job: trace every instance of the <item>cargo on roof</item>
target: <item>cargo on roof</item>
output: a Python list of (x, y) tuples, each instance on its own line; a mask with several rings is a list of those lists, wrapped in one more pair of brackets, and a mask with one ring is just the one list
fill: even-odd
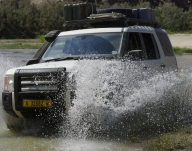
[[(155, 19), (155, 10), (151, 8), (141, 8), (137, 9), (121, 8), (112, 8), (100, 9), (96, 10), (96, 5), (93, 3), (84, 2), (86, 3), (70, 4), (68, 4), (64, 5), (64, 25), (66, 28), (70, 26), (70, 29), (76, 29), (78, 25), (80, 29), (81, 28), (95, 27), (93, 28), (100, 27), (125, 27), (135, 25), (145, 25), (155, 27), (159, 26)], [(73, 27), (76, 26), (75, 28)]]

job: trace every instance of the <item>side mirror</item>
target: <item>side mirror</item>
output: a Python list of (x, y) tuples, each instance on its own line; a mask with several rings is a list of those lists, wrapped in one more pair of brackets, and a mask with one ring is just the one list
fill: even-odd
[(129, 50), (127, 57), (131, 60), (142, 60), (143, 58), (143, 51), (141, 50), (131, 50), (130, 52)]

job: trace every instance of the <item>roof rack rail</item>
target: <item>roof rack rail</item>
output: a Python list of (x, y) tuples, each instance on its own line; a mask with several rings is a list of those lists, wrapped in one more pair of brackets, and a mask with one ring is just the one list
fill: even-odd
[(105, 17), (103, 18), (96, 18), (80, 20), (65, 21), (64, 24), (65, 29), (68, 30), (73, 30), (77, 28), (81, 29), (86, 28), (92, 28), (90, 27), (97, 28), (115, 27), (125, 27), (137, 25), (145, 26), (158, 27), (160, 27), (159, 26), (158, 22), (154, 21), (150, 21), (138, 19), (132, 18), (123, 17), (115, 18), (109, 18)]

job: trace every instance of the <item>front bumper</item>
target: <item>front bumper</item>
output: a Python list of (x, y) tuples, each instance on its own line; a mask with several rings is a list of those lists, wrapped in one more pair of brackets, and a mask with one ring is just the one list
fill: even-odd
[[(71, 106), (72, 99), (74, 98), (74, 91), (72, 91), (68, 90), (63, 97), (62, 97), (58, 99), (57, 95), (53, 93), (54, 94), (49, 94), (50, 99), (51, 97), (52, 103), (52, 107), (36, 107), (26, 108), (22, 106), (22, 102), (20, 105), (19, 107), (18, 104), (16, 109), (16, 106), (14, 92), (8, 92), (4, 91), (2, 94), (2, 100), (3, 108), (6, 112), (12, 116), (22, 118), (35, 118), (54, 117), (58, 117), (67, 114), (68, 110)], [(39, 95), (38, 93), (30, 93), (32, 94), (27, 93), (29, 94), (20, 95), (20, 101), (21, 103), (23, 99), (46, 99), (47, 96), (44, 94)]]
[[(20, 70), (20, 69), (16, 70), (14, 74), (14, 92), (3, 91), (2, 96), (3, 107), (6, 112), (11, 115), (16, 117), (25, 118), (33, 118), (50, 117), (54, 117), (63, 116), (66, 112), (67, 108), (69, 108), (72, 100), (73, 96), (71, 89), (66, 87), (67, 79), (67, 73), (65, 72), (65, 68), (52, 68), (48, 69), (24, 69)], [(37, 103), (41, 100), (46, 101), (46, 100), (51, 102), (51, 106), (25, 106), (23, 102), (24, 100), (28, 100)]]
[(12, 102), (13, 98), (12, 100), (12, 94), (14, 93), (10, 92), (3, 92), (2, 95), (2, 101), (4, 110), (9, 114), (13, 116), (18, 117), (18, 115), (14, 112)]

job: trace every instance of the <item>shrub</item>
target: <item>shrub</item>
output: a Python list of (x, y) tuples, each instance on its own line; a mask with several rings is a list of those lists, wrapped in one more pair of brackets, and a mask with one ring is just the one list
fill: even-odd
[[(40, 5), (35, 5), (30, 3), (30, 0), (8, 0), (0, 2), (0, 16), (1, 20), (0, 25), (0, 38), (34, 38), (38, 35), (44, 35), (51, 30), (64, 30), (63, 24), (64, 22), (64, 4), (69, 3), (76, 3), (79, 1), (70, 0), (63, 2), (57, 3), (51, 2), (53, 1), (48, 1)], [(168, 2), (170, 3), (161, 4), (155, 8), (156, 12), (156, 18), (162, 27), (170, 32), (170, 33), (192, 31), (192, 8), (185, 12), (182, 8), (177, 7), (175, 4)], [(106, 1), (105, 3), (97, 3), (97, 9), (108, 8), (134, 8), (149, 7), (151, 6), (149, 2), (143, 2), (136, 5), (129, 5), (131, 4), (126, 2), (122, 3), (116, 3), (112, 5)]]

